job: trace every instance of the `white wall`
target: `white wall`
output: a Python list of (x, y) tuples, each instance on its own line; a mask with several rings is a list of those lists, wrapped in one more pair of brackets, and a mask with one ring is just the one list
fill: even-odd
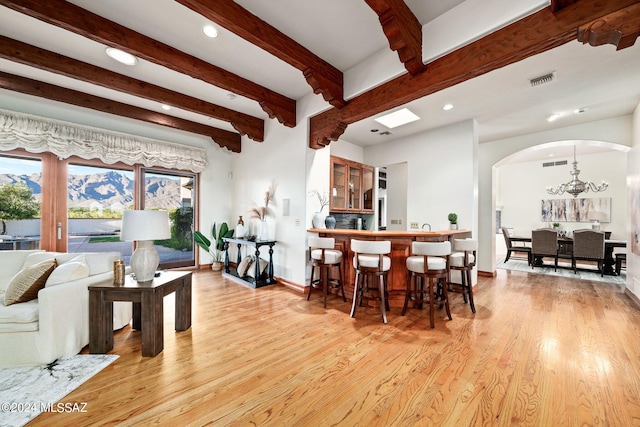
[(538, 145), (558, 141), (583, 140), (593, 140), (609, 142), (630, 147), (632, 139), (632, 117), (629, 115), (568, 127), (511, 138), (484, 143), (479, 145), (479, 225), (478, 236), (479, 240), (478, 263), (478, 271), (494, 272), (496, 263), (495, 256), (495, 196), (497, 191), (495, 176), (495, 169), (507, 157), (524, 149)]
[[(526, 231), (551, 225), (547, 222), (541, 220), (541, 200), (552, 199), (570, 199), (574, 197), (569, 194), (557, 196), (547, 194), (546, 187), (550, 185), (554, 187), (571, 179), (570, 172), (573, 160), (572, 158), (552, 158), (553, 161), (568, 160), (568, 165), (548, 167), (542, 167), (543, 161), (511, 163), (500, 166), (497, 170), (498, 191), (495, 205), (502, 206), (502, 225)], [(581, 172), (579, 176), (581, 180), (599, 183), (603, 180), (609, 183), (608, 189), (601, 193), (583, 193), (578, 198), (611, 198), (611, 222), (601, 224), (601, 231), (611, 231), (614, 239), (626, 239), (627, 197), (626, 175), (627, 163), (627, 156), (625, 152), (616, 151), (590, 155), (581, 155), (578, 145), (577, 154), (578, 168)], [(586, 222), (560, 222), (563, 230), (572, 231), (576, 229), (591, 228), (591, 223)]]
[(458, 214), (460, 228), (470, 229), (476, 237), (477, 225), (477, 151), (476, 122), (466, 121), (452, 125), (378, 145), (365, 148), (365, 163), (374, 166), (381, 166), (406, 162), (408, 170), (407, 207), (407, 228), (410, 222), (430, 223), (433, 230), (444, 230), (449, 228), (447, 217), (451, 211)]
[[(632, 149), (628, 154), (628, 176), (630, 187), (634, 191), (629, 193), (629, 205), (628, 230), (627, 228), (629, 246), (627, 249), (627, 288), (640, 299), (640, 253), (634, 253), (632, 250), (633, 245), (631, 242), (635, 239), (638, 244), (638, 235), (633, 235), (632, 230), (631, 223), (635, 222), (635, 230), (640, 229), (640, 217), (638, 204), (640, 200), (640, 159), (640, 103), (633, 114), (633, 134), (632, 141), (633, 145)], [(635, 198), (635, 208), (631, 203)]]

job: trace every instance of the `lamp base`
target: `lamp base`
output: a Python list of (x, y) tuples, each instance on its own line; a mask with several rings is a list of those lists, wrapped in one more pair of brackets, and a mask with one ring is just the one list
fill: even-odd
[(155, 248), (152, 240), (146, 240), (142, 241), (137, 241), (137, 246), (131, 257), (130, 261), (132, 270), (135, 276), (136, 281), (141, 282), (145, 282), (153, 280), (157, 268), (159, 264), (159, 256)]

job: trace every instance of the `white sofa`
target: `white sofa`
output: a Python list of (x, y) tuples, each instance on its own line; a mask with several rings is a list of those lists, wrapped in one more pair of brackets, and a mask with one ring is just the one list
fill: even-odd
[[(48, 364), (59, 358), (69, 357), (79, 353), (81, 349), (89, 343), (89, 307), (88, 286), (113, 277), (113, 261), (121, 257), (118, 252), (98, 253), (59, 253), (36, 250), (18, 250), (16, 251), (0, 251), (0, 367), (11, 367)], [(4, 305), (4, 295), (11, 278), (23, 268), (31, 266), (47, 259), (55, 258), (59, 265), (63, 264), (83, 254), (90, 276), (45, 287), (39, 291), (37, 299), (7, 306)], [(116, 302), (114, 306), (114, 330), (126, 326), (132, 318), (132, 304), (127, 302)]]

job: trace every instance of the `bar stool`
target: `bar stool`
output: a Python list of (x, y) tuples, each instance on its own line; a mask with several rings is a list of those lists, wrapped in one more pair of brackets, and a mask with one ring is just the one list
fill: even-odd
[[(391, 258), (385, 255), (391, 252), (391, 241), (367, 241), (351, 239), (351, 249), (354, 253), (353, 264), (356, 274), (355, 273), (354, 296), (350, 316), (355, 317), (356, 308), (357, 304), (361, 306), (363, 297), (379, 300), (383, 323), (387, 324), (387, 311), (390, 310), (388, 300), (387, 279), (391, 264)], [(373, 280), (377, 279), (379, 284), (377, 289), (371, 286), (370, 278)], [(377, 292), (379, 296), (365, 296), (365, 292), (371, 292), (369, 291)]]
[[(319, 288), (322, 287), (324, 296), (324, 306), (326, 309), (327, 298), (329, 287), (340, 288), (344, 302), (346, 302), (342, 280), (342, 271), (341, 267), (342, 255), (342, 251), (334, 249), (335, 245), (335, 239), (331, 238), (309, 237), (309, 254), (312, 268), (311, 273), (309, 290), (307, 298), (309, 301), (313, 287)], [(337, 267), (339, 276), (335, 279), (330, 279), (330, 272), (332, 267)], [(319, 267), (319, 279), (314, 279), (315, 267)]]
[[(452, 320), (447, 293), (447, 284), (449, 276), (449, 256), (451, 252), (451, 246), (450, 241), (444, 242), (412, 242), (412, 255), (407, 258), (406, 263), (408, 274), (404, 306), (401, 314), (405, 315), (410, 299), (418, 304), (421, 309), (422, 304), (428, 302), (430, 307), (430, 326), (434, 329), (434, 310), (435, 294), (440, 294), (442, 303), (444, 303), (449, 320)], [(437, 288), (435, 293), (433, 287)], [(425, 290), (425, 283), (428, 289)]]
[(450, 256), (450, 269), (456, 271), (460, 271), (461, 280), (461, 284), (449, 282), (448, 286), (450, 291), (453, 291), (452, 287), (460, 287), (465, 305), (467, 302), (467, 293), (472, 314), (476, 312), (473, 297), (471, 273), (476, 264), (476, 253), (478, 245), (477, 240), (469, 239), (454, 239), (453, 246), (453, 252)]

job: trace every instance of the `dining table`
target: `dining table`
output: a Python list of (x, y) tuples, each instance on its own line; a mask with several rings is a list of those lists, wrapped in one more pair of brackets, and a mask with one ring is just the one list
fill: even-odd
[[(626, 248), (627, 244), (626, 240), (610, 239), (605, 239), (604, 243), (605, 245), (605, 256), (603, 266), (603, 271), (605, 275), (618, 275), (615, 271), (615, 261), (613, 253), (615, 248)], [(559, 249), (567, 254), (572, 252), (571, 248), (573, 244), (573, 239), (568, 236), (558, 236), (558, 241)], [(531, 243), (532, 239), (531, 236), (510, 236), (511, 242)], [(542, 257), (537, 257), (534, 261), (535, 265), (542, 265)]]

